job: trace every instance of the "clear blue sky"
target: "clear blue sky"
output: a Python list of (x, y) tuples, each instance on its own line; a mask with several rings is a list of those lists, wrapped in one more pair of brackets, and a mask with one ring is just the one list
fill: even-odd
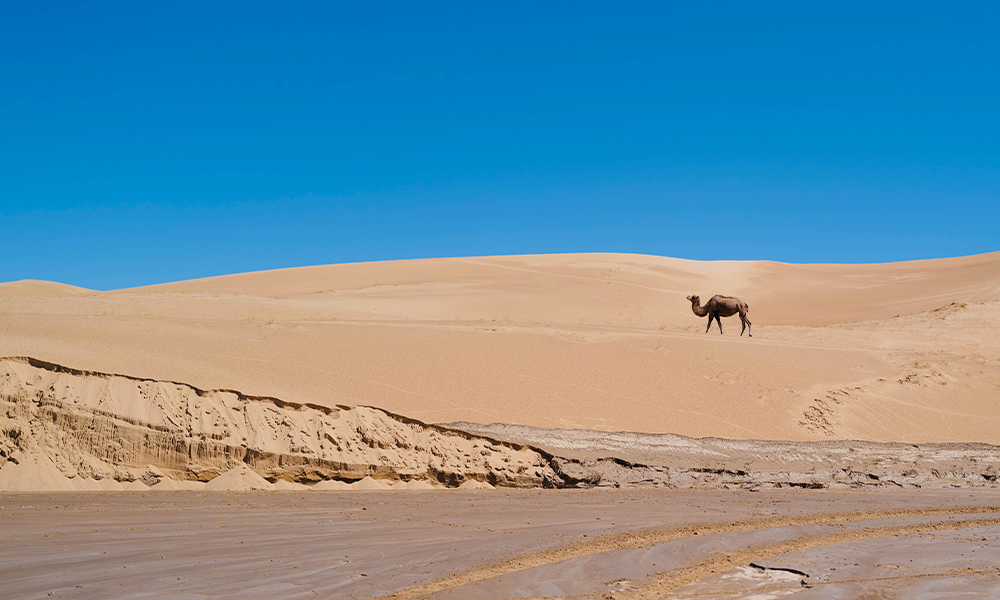
[(1000, 9), (996, 3), (524, 3), (484, 9), (480, 3), (6, 2), (0, 11), (0, 281), (34, 277), (104, 289), (287, 266), (419, 257), (597, 251), (634, 252), (704, 259), (766, 259), (793, 262), (874, 262), (1000, 251)]

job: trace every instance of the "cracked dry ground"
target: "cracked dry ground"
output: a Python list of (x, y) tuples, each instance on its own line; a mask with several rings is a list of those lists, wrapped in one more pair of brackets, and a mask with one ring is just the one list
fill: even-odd
[(995, 490), (937, 490), (920, 493), (799, 491), (725, 492), (645, 490), (508, 490), (486, 492), (187, 494), (104, 493), (49, 495), (13, 494), (0, 496), (0, 596), (16, 598), (386, 598), (407, 599), (620, 598), (897, 598), (970, 593), (1000, 596), (1000, 494)]

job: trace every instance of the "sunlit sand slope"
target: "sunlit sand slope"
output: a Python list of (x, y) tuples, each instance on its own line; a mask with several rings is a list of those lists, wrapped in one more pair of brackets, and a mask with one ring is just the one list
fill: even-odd
[(0, 283), (0, 297), (36, 296), (41, 297), (57, 297), (74, 296), (92, 293), (92, 290), (54, 282), (35, 280), (21, 280), (12, 282)]
[[(691, 436), (807, 440), (860, 438), (881, 441), (1000, 441), (997, 413), (1000, 388), (1000, 253), (979, 256), (877, 265), (794, 265), (766, 262), (704, 262), (637, 255), (594, 254), (442, 259), (325, 266), (243, 274), (111, 292), (59, 296), (26, 289), (14, 294), (0, 288), (0, 356), (26, 355), (86, 369), (187, 382), (202, 388), (229, 388), (322, 405), (372, 405), (428, 422), (504, 422), (549, 427), (668, 432)], [(707, 321), (694, 316), (684, 296), (698, 293), (704, 301), (716, 293), (737, 295), (749, 302), (754, 338), (739, 337), (739, 319), (724, 319), (725, 335), (703, 332)]]

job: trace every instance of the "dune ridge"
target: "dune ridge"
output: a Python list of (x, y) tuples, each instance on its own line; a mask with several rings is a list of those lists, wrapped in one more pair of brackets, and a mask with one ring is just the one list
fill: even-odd
[(100, 293), (88, 289), (61, 283), (41, 280), (33, 280), (28, 279), (16, 281), (0, 283), (0, 296), (15, 297), (64, 297)]

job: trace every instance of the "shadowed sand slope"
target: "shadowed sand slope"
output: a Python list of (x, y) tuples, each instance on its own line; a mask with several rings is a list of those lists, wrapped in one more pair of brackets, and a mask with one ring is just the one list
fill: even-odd
[[(468, 421), (754, 439), (1000, 442), (995, 412), (1000, 380), (1000, 253), (968, 257), (876, 265), (794, 265), (765, 262), (704, 262), (638, 255), (592, 254), (440, 259), (322, 266), (235, 275), (112, 292), (57, 296), (25, 288), (16, 294), (0, 291), (0, 356), (27, 355), (87, 369), (186, 382), (205, 388), (227, 388), (325, 406), (369, 404), (428, 422)], [(703, 333), (706, 321), (693, 316), (685, 295), (734, 294), (749, 302), (754, 338), (739, 337), (739, 320), (724, 319), (725, 335)]]

